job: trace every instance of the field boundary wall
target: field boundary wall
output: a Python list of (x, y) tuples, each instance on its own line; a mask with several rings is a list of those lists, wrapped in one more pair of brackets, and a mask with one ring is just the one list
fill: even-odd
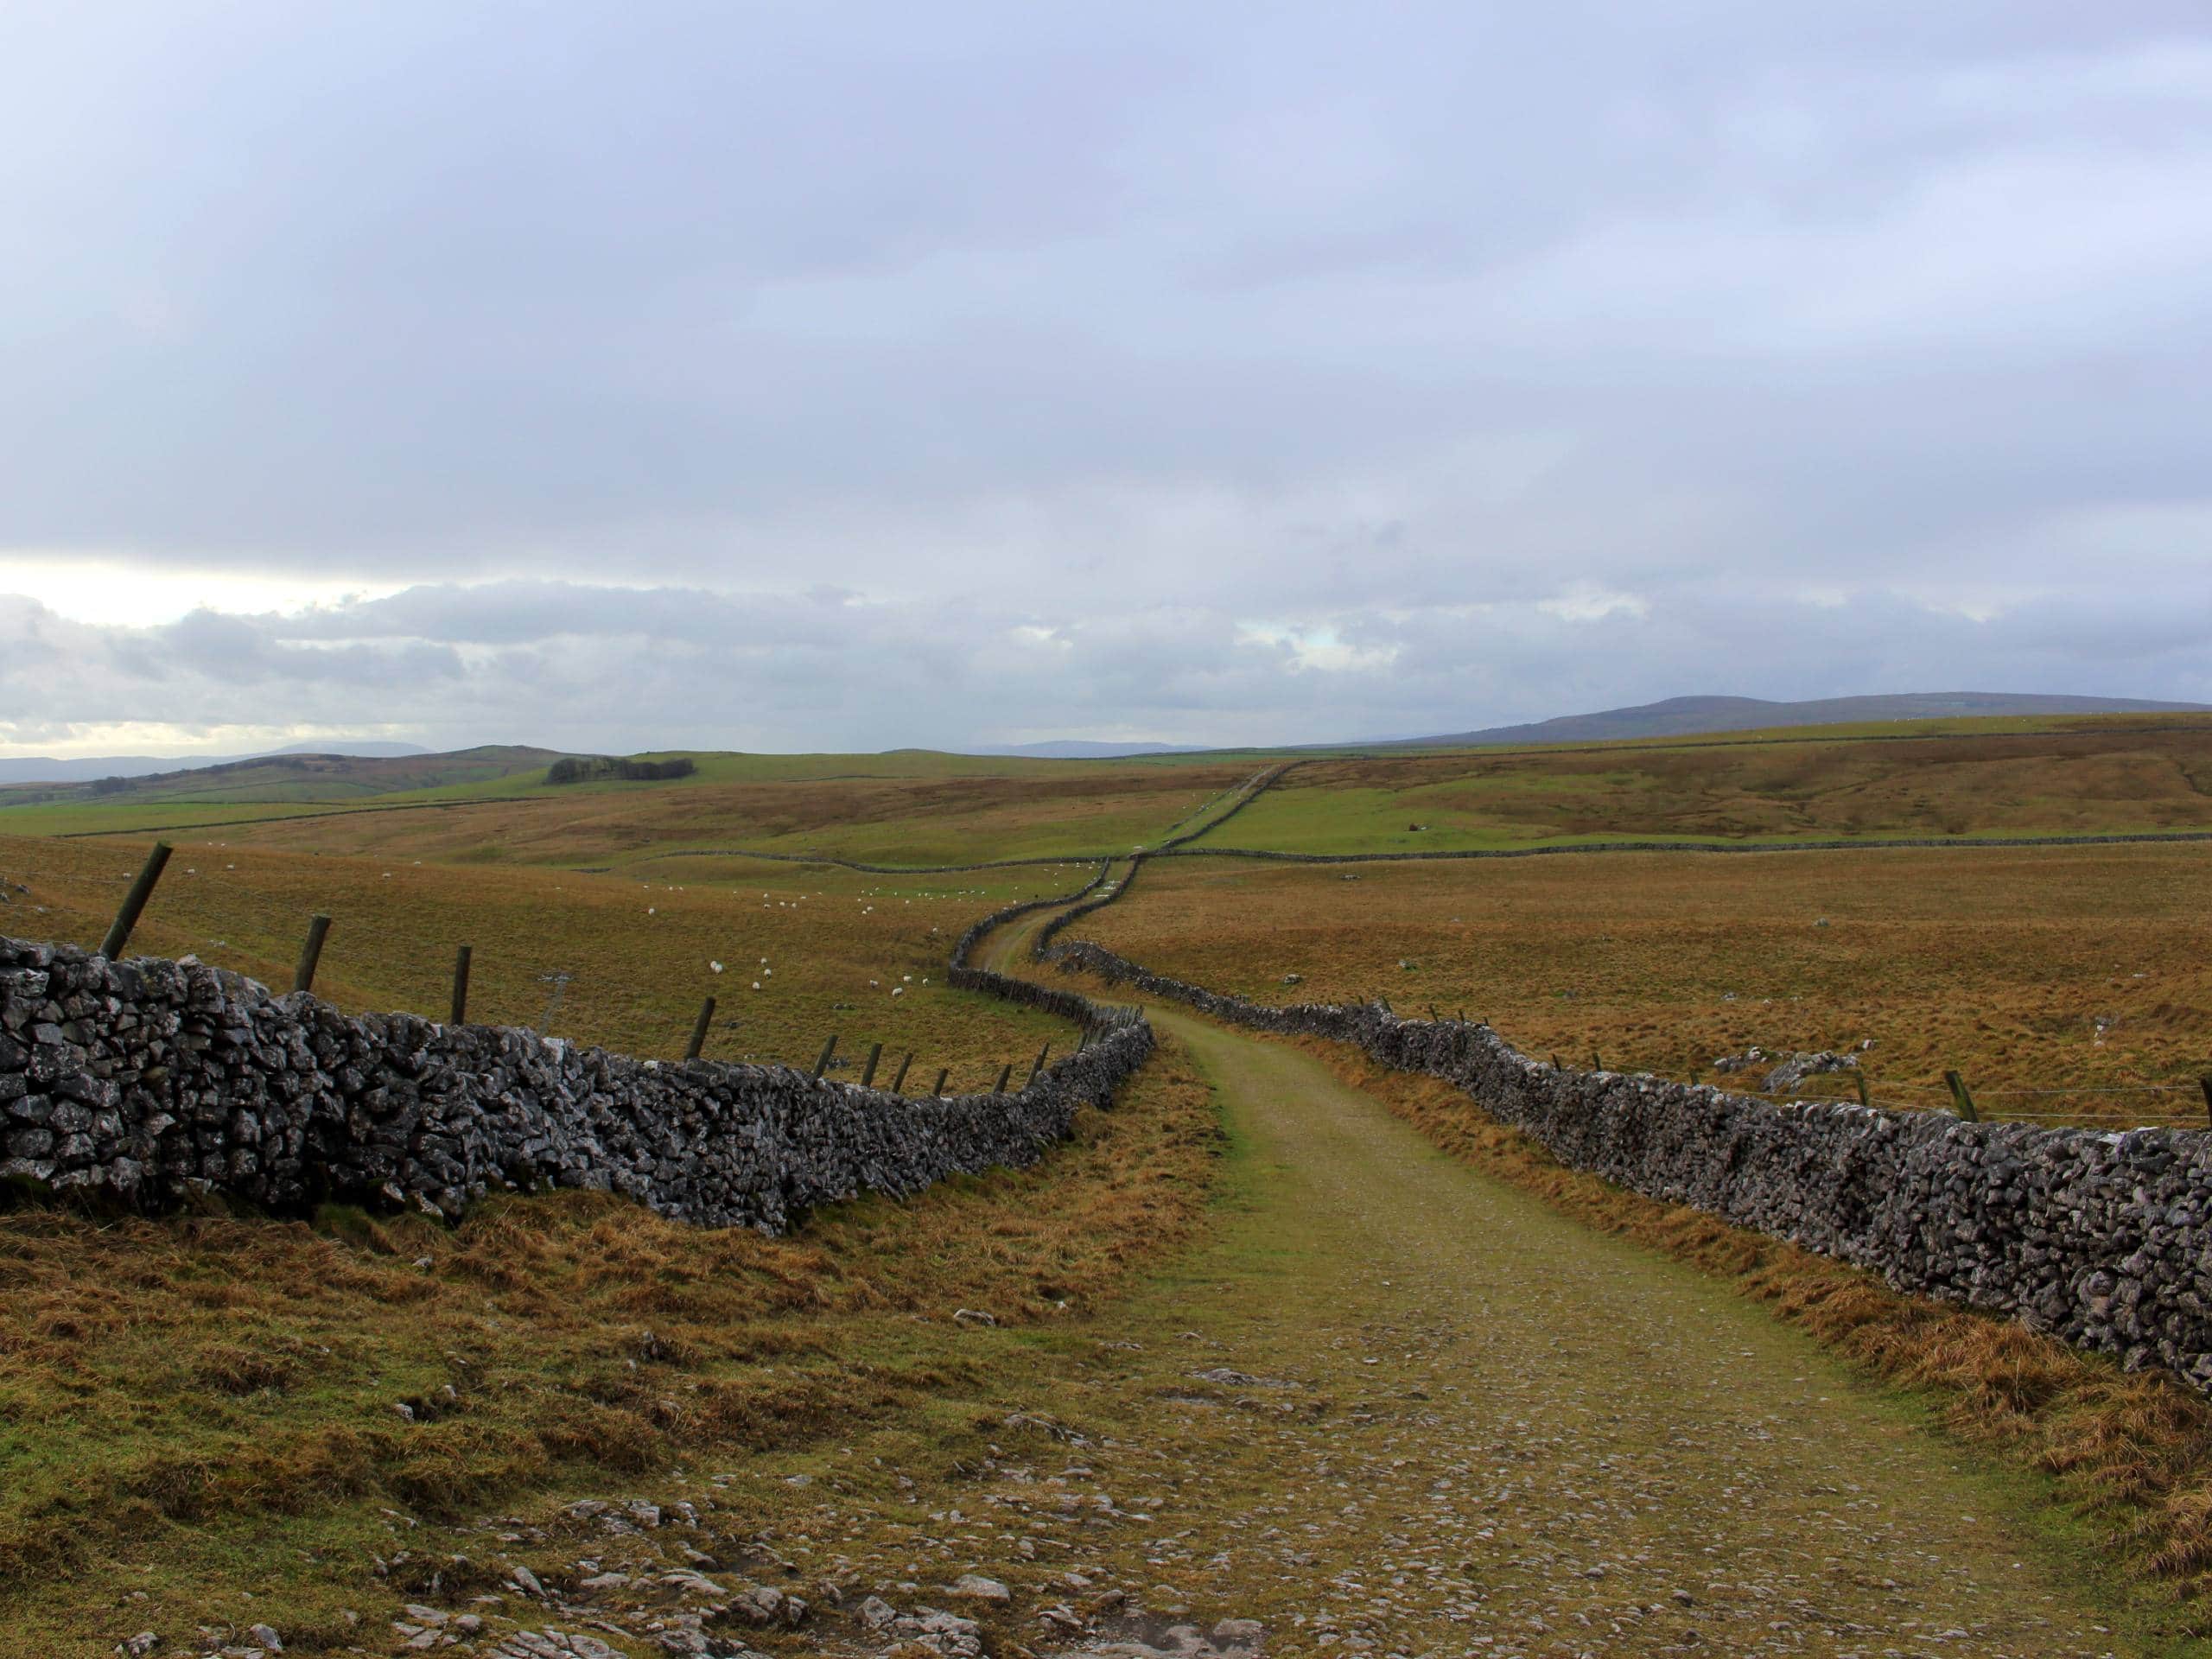
[[(1946, 1113), (1900, 1111), (1842, 1103), (1776, 1101), (1641, 1076), (1556, 1067), (1521, 1052), (1479, 1021), (1402, 1020), (1383, 1003), (1265, 1005), (1154, 973), (1097, 944), (1038, 938), (1039, 957), (1238, 1026), (1353, 1044), (1379, 1065), (1449, 1082), (1493, 1119), (1526, 1132), (1566, 1165), (1660, 1200), (1684, 1205), (1875, 1272), (1894, 1288), (2009, 1317), (2135, 1369), (2162, 1366), (2199, 1389), (2212, 1389), (2212, 1261), (2205, 1225), (2212, 1217), (2212, 1135), (2158, 1128), (2113, 1133), (1962, 1120)], [(1081, 910), (1092, 911), (1128, 891), (1129, 880)]]
[(1363, 852), (1332, 854), (1165, 843), (1154, 855), (1184, 858), (1219, 858), (1324, 865), (1522, 858), (1615, 853), (1674, 853), (1713, 855), (1751, 855), (1830, 851), (1873, 852), (1887, 849), (2016, 849), (2137, 844), (2202, 843), (2212, 841), (2212, 830), (2174, 830), (1994, 837), (1980, 836), (1800, 840), (1766, 842), (1618, 840), (1527, 847)]
[(994, 927), (1059, 898), (1007, 906), (969, 928), (956, 950), (952, 980), (1077, 1020), (1083, 1043), (1007, 1094), (906, 1096), (779, 1066), (644, 1060), (512, 1027), (442, 1025), (407, 1014), (348, 1015), (306, 993), (276, 996), (256, 982), (188, 958), (114, 961), (78, 949), (0, 938), (0, 1175), (150, 1207), (211, 1191), (288, 1214), (333, 1198), (455, 1216), (487, 1193), (569, 1186), (616, 1192), (677, 1220), (782, 1232), (814, 1206), (868, 1192), (905, 1196), (951, 1174), (1030, 1165), (1066, 1135), (1079, 1109), (1103, 1105), (1153, 1051), (1153, 1031), (1135, 1010), (1100, 1006), (1069, 989), (1011, 980), (965, 964), (974, 944)]

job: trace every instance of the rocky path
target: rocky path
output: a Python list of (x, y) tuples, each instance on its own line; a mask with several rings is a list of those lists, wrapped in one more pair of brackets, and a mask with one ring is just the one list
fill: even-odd
[(2133, 1650), (2049, 1552), (2005, 1517), (2009, 1500), (1892, 1402), (1859, 1385), (1810, 1343), (1694, 1272), (1603, 1236), (1452, 1162), (1307, 1056), (1157, 1007), (1152, 1017), (1195, 1051), (1247, 1144), (1233, 1220), (1180, 1283), (1160, 1290), (1180, 1332), (1128, 1358), (1119, 1391), (1156, 1402), (1148, 1451), (1187, 1478), (1149, 1561), (1173, 1568), (1183, 1599), (1232, 1606), (1266, 1626), (1272, 1651), (1560, 1655), (1612, 1653), (2080, 1655)]
[(1909, 1406), (1861, 1383), (1804, 1338), (1696, 1272), (1587, 1229), (1447, 1158), (1307, 1054), (1157, 1007), (1151, 1017), (1217, 1088), (1234, 1141), (1217, 1224), (1202, 1243), (1091, 1319), (998, 1329), (977, 1309), (915, 1324), (916, 1355), (946, 1378), (938, 1423), (857, 1431), (849, 1441), (682, 1473), (650, 1495), (575, 1506), (556, 1547), (572, 1557), (557, 1586), (516, 1578), (480, 1599), (484, 1636), (459, 1636), (453, 1613), (412, 1608), (398, 1624), (401, 1648), (454, 1647), (515, 1659), (602, 1659), (618, 1654), (1050, 1656), (1467, 1656), (1519, 1659), (1653, 1654), (2014, 1657), (2187, 1653), (2100, 1586), (2094, 1556), (2044, 1530), (2031, 1493), (1944, 1443)]

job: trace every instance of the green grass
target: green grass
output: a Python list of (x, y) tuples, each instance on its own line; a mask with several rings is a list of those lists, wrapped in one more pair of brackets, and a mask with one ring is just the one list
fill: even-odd
[[(131, 944), (134, 952), (200, 958), (285, 989), (310, 914), (334, 918), (315, 985), (318, 994), (347, 1011), (404, 1010), (443, 1018), (455, 945), (473, 944), (471, 1017), (482, 1023), (524, 1026), (650, 1058), (680, 1056), (704, 996), (719, 1001), (708, 1057), (810, 1065), (830, 1032), (855, 1060), (880, 1040), (892, 1058), (916, 1052), (909, 1090), (925, 1090), (939, 1066), (951, 1066), (954, 1087), (981, 1087), (1002, 1063), (1071, 1039), (1065, 1021), (945, 984), (945, 959), (953, 940), (975, 917), (1011, 900), (1071, 891), (1088, 878), (1088, 867), (1049, 865), (945, 878), (882, 878), (784, 864), (715, 860), (707, 870), (660, 869), (650, 886), (619, 875), (336, 857), (218, 844), (181, 839)], [(96, 944), (139, 861), (140, 848), (118, 841), (0, 841), (0, 873), (31, 889), (0, 909), (0, 931)]]
[(2016, 721), (1942, 723), (1975, 728), (1882, 742), (1858, 728), (1798, 729), (1780, 741), (1693, 740), (1527, 751), (1418, 751), (1311, 760), (1200, 845), (1319, 853), (1480, 850), (1624, 840), (1668, 842), (1723, 840), (1756, 845), (1810, 839), (1886, 840), (2212, 830), (2212, 716), (2150, 725), (2133, 716), (2041, 727)]
[(1096, 856), (1157, 839), (1192, 810), (1255, 769), (1252, 756), (1163, 757), (1103, 762), (980, 758), (906, 750), (882, 755), (759, 755), (693, 753), (699, 772), (685, 779), (546, 785), (543, 767), (497, 778), (325, 801), (161, 798), (47, 801), (0, 808), (0, 836), (115, 837), (231, 829), (263, 844), (376, 855), (559, 864), (622, 863), (679, 849), (755, 849), (901, 864), (952, 863), (1012, 857)]

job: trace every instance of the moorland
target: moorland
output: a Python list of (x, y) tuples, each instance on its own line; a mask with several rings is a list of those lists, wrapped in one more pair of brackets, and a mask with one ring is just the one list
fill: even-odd
[[(145, 1630), (168, 1651), (254, 1650), (253, 1625), (281, 1624), (287, 1651), (494, 1650), (524, 1628), (593, 1631), (613, 1651), (885, 1652), (862, 1601), (957, 1607), (995, 1653), (1058, 1652), (1141, 1630), (1135, 1607), (1261, 1620), (1274, 1654), (1492, 1637), (1482, 1651), (1831, 1649), (1853, 1630), (1911, 1643), (1923, 1611), (2003, 1652), (2187, 1652), (2212, 1553), (2212, 1416), (2193, 1398), (1982, 1316), (1907, 1301), (1860, 1274), (1567, 1173), (1432, 1087), (1162, 1014), (1162, 1052), (1124, 1098), (1033, 1168), (832, 1207), (785, 1240), (683, 1228), (597, 1193), (489, 1200), (455, 1227), (335, 1205), (309, 1217), (103, 1213), (20, 1194), (0, 1222), (0, 1595), (16, 1651), (102, 1652)], [(92, 942), (156, 834), (178, 848), (133, 944), (284, 983), (308, 914), (334, 917), (317, 989), (346, 1007), (442, 1009), (454, 944), (474, 947), (473, 1014), (655, 1056), (678, 1054), (702, 995), (718, 998), (710, 1056), (809, 1064), (830, 1031), (975, 1079), (1071, 1032), (1052, 1019), (943, 984), (950, 938), (1001, 903), (1079, 888), (1103, 861), (1173, 843), (1079, 931), (1151, 966), (1267, 1000), (1376, 996), (1481, 1014), (1525, 1049), (1679, 1077), (1742, 1050), (1855, 1046), (1878, 1096), (1934, 1108), (1942, 1070), (1961, 1068), (1999, 1110), (2120, 1123), (2188, 1107), (2212, 1001), (2202, 950), (2212, 842), (1994, 846), (1990, 840), (2212, 832), (2212, 721), (2166, 716), (1946, 723), (1908, 739), (1845, 728), (1538, 751), (1307, 755), (1245, 803), (1239, 787), (1286, 756), (1180, 755), (1118, 761), (697, 755), (690, 778), (548, 785), (546, 760), (264, 780), (0, 797), (0, 932)], [(1290, 864), (1232, 854), (1522, 853), (1621, 839), (1766, 849)], [(799, 1629), (729, 1610), (746, 1581), (812, 1601)], [(1508, 1291), (1535, 1258), (1579, 1288), (1550, 1306)], [(1010, 1584), (1009, 1602), (950, 1596), (962, 1572)], [(1377, 1225), (1374, 1183), (1409, 1198)]]

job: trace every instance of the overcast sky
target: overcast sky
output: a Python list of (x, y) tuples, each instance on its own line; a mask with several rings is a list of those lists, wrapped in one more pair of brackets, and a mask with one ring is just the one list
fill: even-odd
[(227, 751), (340, 733), (425, 742), (819, 749), (1084, 737), (1274, 742), (1446, 731), (1697, 691), (1792, 697), (1968, 687), (2212, 700), (2212, 21), (2202, 0), (1715, 0), (1448, 3), (424, 4), (29, 3), (0, 8), (0, 753)]

